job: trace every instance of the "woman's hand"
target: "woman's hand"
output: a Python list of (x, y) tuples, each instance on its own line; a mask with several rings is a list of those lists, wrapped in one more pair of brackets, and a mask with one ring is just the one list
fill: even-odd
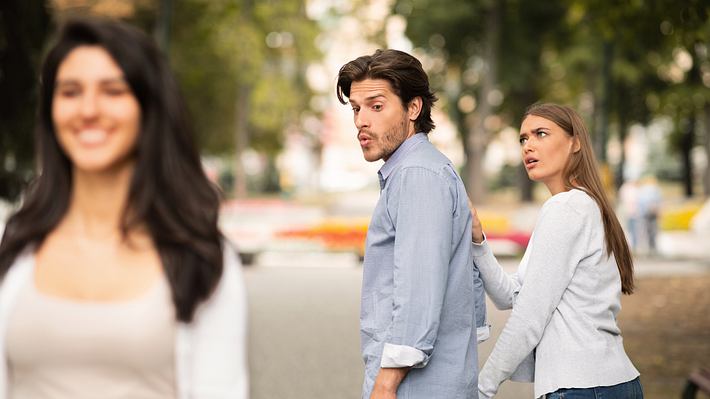
[(476, 210), (473, 206), (472, 202), (469, 199), (469, 207), (471, 211), (472, 215), (472, 241), (477, 244), (482, 243), (484, 238), (482, 229), (482, 225), (478, 216)]

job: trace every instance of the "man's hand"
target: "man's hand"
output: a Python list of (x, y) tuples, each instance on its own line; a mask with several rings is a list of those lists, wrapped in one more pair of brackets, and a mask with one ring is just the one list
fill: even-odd
[(478, 216), (476, 210), (473, 206), (472, 202), (469, 200), (468, 204), (472, 214), (472, 241), (477, 244), (483, 243), (483, 236), (482, 225)]
[(409, 368), (381, 368), (375, 381), (372, 393), (369, 399), (396, 399), (397, 390), (402, 381), (408, 373)]

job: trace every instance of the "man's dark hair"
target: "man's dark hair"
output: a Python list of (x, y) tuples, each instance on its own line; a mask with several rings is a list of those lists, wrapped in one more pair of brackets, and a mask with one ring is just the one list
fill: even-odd
[(339, 71), (336, 92), (340, 103), (347, 104), (352, 83), (368, 79), (380, 79), (388, 81), (400, 99), (404, 108), (413, 98), (422, 97), (422, 108), (418, 117), (415, 121), (415, 127), (417, 132), (429, 133), (434, 127), (434, 123), (431, 118), (431, 109), (437, 98), (430, 90), (428, 77), (424, 71), (420, 62), (414, 57), (404, 52), (390, 49), (379, 49), (372, 55), (362, 56), (344, 65)]
[(36, 135), (39, 164), (39, 174), (29, 188), (21, 207), (8, 221), (0, 246), (0, 282), (7, 273), (15, 258), (28, 245), (39, 246), (65, 215), (70, 201), (72, 182), (72, 163), (58, 142), (53, 122), (52, 109), (57, 73), (60, 65), (73, 50), (82, 46), (96, 46), (105, 49), (121, 69), (127, 82), (141, 109), (141, 126), (135, 153), (136, 161), (128, 196), (128, 202), (121, 219), (121, 229), (125, 238), (131, 229), (145, 224), (155, 242), (170, 286), (178, 320), (190, 323), (197, 306), (211, 295), (220, 279), (223, 267), (222, 236), (218, 228), (219, 194), (204, 173), (197, 148), (194, 144), (192, 126), (188, 118), (186, 105), (167, 62), (151, 38), (141, 31), (121, 22), (91, 18), (70, 20), (61, 29), (43, 64), (40, 86), (40, 100)]

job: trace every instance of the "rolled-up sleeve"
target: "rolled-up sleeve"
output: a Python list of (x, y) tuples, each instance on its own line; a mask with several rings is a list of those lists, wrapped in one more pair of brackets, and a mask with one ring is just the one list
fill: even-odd
[(425, 367), (432, 353), (437, 336), (448, 276), (448, 269), (452, 251), (452, 233), (456, 192), (446, 177), (428, 169), (417, 167), (408, 167), (401, 170), (394, 177), (387, 208), (396, 230), (394, 249), (394, 282), (392, 322), (388, 330), (381, 363), (381, 367)]

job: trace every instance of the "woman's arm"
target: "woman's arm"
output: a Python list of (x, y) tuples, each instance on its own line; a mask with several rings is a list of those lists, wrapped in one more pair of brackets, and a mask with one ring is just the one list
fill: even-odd
[(531, 241), (531, 249), (524, 281), (511, 314), (479, 376), (479, 398), (484, 399), (491, 398), (497, 391), (500, 384), (511, 376), (521, 362), (539, 343), (545, 329), (569, 284), (580, 261), (584, 258), (590, 236), (590, 223), (587, 216), (582, 214), (566, 203), (553, 203), (547, 210), (543, 210)]
[(493, 254), (487, 242), (485, 240), (480, 244), (472, 243), (474, 266), (479, 270), (485, 291), (498, 309), (503, 310), (512, 309), (514, 300), (521, 287), (521, 282), (517, 273), (509, 274), (504, 271)]
[(471, 205), (471, 210), (473, 219), (472, 224), (472, 250), (474, 262), (474, 268), (478, 270), (483, 283), (484, 289), (498, 309), (503, 310), (512, 308), (514, 297), (520, 290), (521, 283), (517, 273), (510, 275), (505, 273), (489, 247), (482, 229), (482, 225), (475, 209)]

